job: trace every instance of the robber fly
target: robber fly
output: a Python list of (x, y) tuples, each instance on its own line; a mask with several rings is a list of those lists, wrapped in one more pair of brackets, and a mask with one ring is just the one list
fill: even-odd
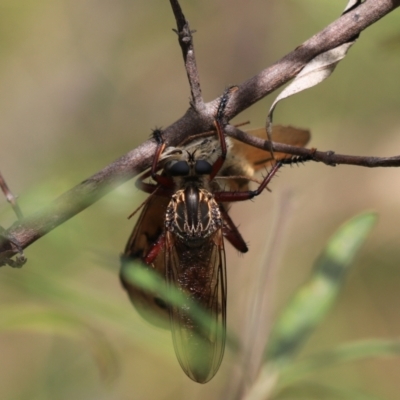
[[(239, 251), (245, 253), (248, 247), (228, 214), (229, 203), (251, 199), (263, 191), (281, 165), (280, 159), (291, 157), (286, 154), (276, 154), (273, 167), (255, 190), (249, 190), (249, 181), (253, 180), (254, 172), (272, 161), (271, 154), (257, 149), (250, 151), (248, 146), (232, 142), (225, 137), (223, 126), (223, 115), (229, 96), (228, 90), (222, 98), (215, 119), (216, 135), (193, 140), (181, 147), (165, 149), (161, 131), (155, 130), (154, 135), (158, 144), (151, 171), (146, 172), (137, 182), (138, 187), (151, 195), (146, 202), (122, 256), (121, 281), (139, 313), (153, 324), (164, 327), (168, 318), (172, 333), (175, 351), (182, 368), (191, 379), (200, 383), (208, 382), (219, 369), (224, 352), (226, 332), (226, 278), (224, 237)], [(128, 280), (123, 271), (133, 261), (140, 261), (142, 267), (155, 270), (166, 279), (167, 285), (177, 287), (187, 300), (180, 305), (169, 305), (165, 299), (150, 294)], [(273, 140), (301, 146), (305, 145), (309, 139), (309, 131), (278, 127), (273, 133)], [(207, 329), (190, 313), (193, 302), (209, 312), (212, 323)], [(150, 176), (156, 184), (143, 182)], [(249, 133), (265, 134), (265, 130), (258, 130)]]

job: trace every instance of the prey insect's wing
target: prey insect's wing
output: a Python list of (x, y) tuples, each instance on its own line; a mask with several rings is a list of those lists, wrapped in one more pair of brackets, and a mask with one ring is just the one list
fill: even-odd
[(126, 268), (141, 268), (150, 269), (158, 273), (163, 277), (165, 276), (165, 269), (164, 252), (162, 248), (156, 258), (149, 265), (145, 261), (146, 257), (163, 235), (165, 215), (169, 200), (167, 197), (152, 195), (146, 202), (133, 231), (129, 238), (124, 251), (121, 257), (121, 265), (120, 276), (121, 282), (128, 294), (132, 303), (141, 316), (149, 322), (153, 324), (164, 328), (168, 328), (168, 309), (163, 299), (143, 290), (140, 286), (136, 285), (128, 280), (124, 272)]
[[(222, 231), (220, 228), (206, 241), (200, 247), (190, 247), (179, 241), (175, 235), (167, 231), (166, 238), (166, 267), (168, 286), (177, 288), (183, 298), (179, 305), (170, 305), (170, 321), (175, 351), (182, 368), (191, 379), (197, 382), (204, 383), (210, 380), (218, 370), (223, 357), (226, 335), (226, 276), (225, 255)], [(206, 318), (202, 312), (206, 310)]]
[[(274, 125), (272, 131), (272, 141), (293, 146), (304, 147), (310, 139), (310, 131), (289, 126)], [(274, 161), (270, 152), (257, 148), (235, 140), (233, 147), (232, 152), (247, 160), (256, 171)], [(267, 134), (265, 128), (257, 128), (259, 129), (248, 130), (246, 133), (260, 138), (267, 139)], [(287, 157), (291, 157), (291, 155), (284, 153), (274, 152), (275, 160), (279, 160)]]
[[(231, 138), (232, 142), (232, 146), (227, 158), (221, 170), (219, 175), (227, 178), (223, 181), (227, 183), (228, 188), (232, 191), (236, 191), (249, 190), (249, 179), (253, 178), (256, 171), (273, 164), (274, 162), (292, 156), (288, 154), (276, 152), (274, 153), (275, 161), (270, 152), (249, 145)], [(272, 131), (272, 141), (302, 147), (310, 140), (310, 132), (307, 130), (296, 128), (289, 126), (283, 126), (275, 125)], [(264, 139), (268, 138), (265, 128), (257, 129), (246, 131), (249, 134)]]

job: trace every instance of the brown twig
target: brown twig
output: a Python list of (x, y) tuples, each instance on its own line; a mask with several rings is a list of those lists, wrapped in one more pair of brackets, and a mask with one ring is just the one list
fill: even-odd
[[(275, 90), (296, 76), (307, 63), (318, 55), (348, 42), (359, 34), (369, 26), (396, 8), (400, 6), (400, 0), (372, 0), (366, 1), (355, 9), (344, 14), (324, 29), (299, 46), (293, 51), (275, 63), (271, 66), (238, 86), (238, 90), (232, 97), (226, 110), (227, 119), (229, 120), (239, 113)], [(218, 98), (212, 102), (206, 105), (214, 110), (218, 103)]]
[(192, 34), (196, 31), (190, 30), (189, 24), (184, 15), (178, 1), (176, 0), (169, 0), (176, 20), (177, 30), (173, 29), (178, 35), (180, 47), (181, 47), (191, 92), (191, 106), (196, 110), (200, 112), (204, 109), (204, 102), (202, 96), (199, 76), (196, 62)]
[[(272, 142), (272, 147), (275, 152), (280, 152), (294, 155), (295, 156), (306, 157), (314, 161), (321, 162), (330, 166), (335, 166), (340, 164), (360, 166), (372, 168), (375, 167), (400, 167), (400, 156), (386, 157), (378, 157), (358, 156), (337, 154), (332, 151), (318, 151), (312, 148), (311, 149), (293, 146), (281, 143)], [(269, 151), (271, 150), (271, 146), (270, 142), (248, 134), (233, 126), (225, 126), (225, 131), (232, 137), (250, 145), (255, 147)]]
[[(238, 86), (238, 90), (232, 96), (226, 110), (226, 116), (228, 120), (292, 79), (312, 58), (344, 43), (399, 6), (400, 0), (370, 0), (342, 16), (330, 25), (271, 66)], [(150, 166), (156, 147), (155, 141), (150, 139), (61, 196), (48, 206), (34, 214), (18, 221), (5, 232), (7, 237), (13, 237), (25, 248), (42, 236), (95, 202), (108, 192)], [(188, 136), (212, 130), (216, 108), (219, 98), (205, 104), (202, 110), (190, 107), (182, 117), (164, 130), (163, 135), (167, 145), (176, 145), (181, 142)], [(399, 166), (398, 157), (383, 159), (336, 155), (331, 152), (312, 151), (315, 160), (324, 162), (330, 165), (344, 163), (355, 165), (376, 166)], [(8, 241), (0, 238), (0, 258), (9, 257), (18, 252)], [(310, 150), (274, 144), (275, 151), (282, 151), (290, 154), (301, 155)], [(195, 93), (195, 78), (188, 72), (194, 102), (200, 105), (199, 92)], [(194, 53), (190, 53), (190, 46), (185, 54), (194, 58)], [(171, 1), (171, 6), (178, 5), (177, 1)], [(264, 141), (258, 145), (268, 147)]]

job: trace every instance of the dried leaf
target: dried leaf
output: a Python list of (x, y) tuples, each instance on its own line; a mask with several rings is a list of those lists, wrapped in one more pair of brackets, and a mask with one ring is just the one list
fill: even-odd
[[(285, 88), (277, 97), (270, 108), (267, 119), (267, 131), (268, 139), (271, 140), (273, 113), (278, 102), (297, 93), (312, 87), (320, 83), (330, 76), (338, 64), (346, 55), (349, 49), (355, 42), (356, 37), (354, 40), (350, 41), (317, 56), (306, 65), (295, 78), (292, 83)], [(350, 0), (347, 4), (345, 9), (342, 15), (361, 4), (361, 0)]]

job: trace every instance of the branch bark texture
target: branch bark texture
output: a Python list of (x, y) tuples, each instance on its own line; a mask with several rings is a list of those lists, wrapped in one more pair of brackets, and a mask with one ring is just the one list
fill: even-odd
[[(400, 5), (400, 0), (367, 0), (354, 10), (345, 14), (268, 68), (239, 85), (237, 90), (232, 96), (226, 110), (226, 116), (228, 120), (280, 87), (296, 76), (307, 63), (317, 55), (347, 42)], [(89, 206), (120, 184), (130, 179), (150, 166), (156, 147), (155, 141), (150, 139), (59, 197), (54, 202), (32, 215), (18, 221), (0, 236), (0, 261), (17, 253), (19, 249), (6, 238), (12, 238), (25, 248), (42, 236)], [(170, 0), (177, 22), (177, 31), (183, 54), (192, 94), (191, 106), (182, 117), (163, 131), (167, 145), (178, 145), (188, 136), (212, 130), (215, 114), (219, 99), (215, 99), (209, 103), (203, 104), (195, 60), (191, 32), (177, 1)], [(369, 166), (400, 166), (399, 156), (388, 159), (370, 159), (370, 165), (353, 156), (340, 156), (330, 152), (321, 152), (287, 146), (283, 149), (281, 144), (273, 144), (274, 150), (302, 156), (306, 152), (312, 152), (314, 159), (332, 165), (339, 163)], [(234, 136), (242, 136), (242, 140), (254, 145), (251, 138), (247, 138), (240, 131), (229, 126), (226, 131)], [(269, 148), (269, 143), (258, 139), (256, 147)], [(191, 72), (188, 68), (188, 63), (194, 68)]]

